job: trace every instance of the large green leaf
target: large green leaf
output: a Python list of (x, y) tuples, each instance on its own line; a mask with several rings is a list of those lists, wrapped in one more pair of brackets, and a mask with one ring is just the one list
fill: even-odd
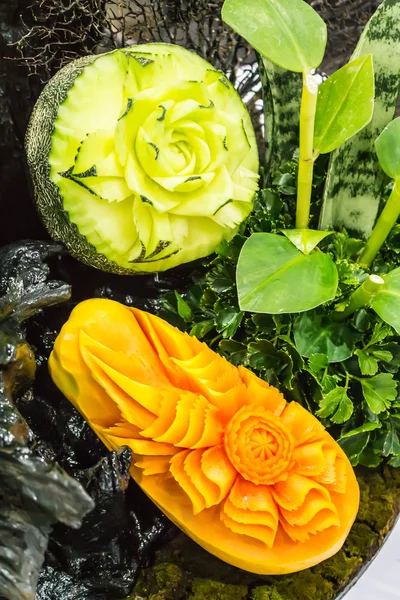
[(323, 354), (327, 356), (329, 362), (340, 362), (352, 357), (354, 345), (358, 335), (349, 326), (343, 323), (332, 322), (327, 318), (314, 312), (307, 312), (300, 316), (297, 320), (294, 327), (294, 338), (297, 349), (302, 356), (306, 357), (310, 357), (314, 354)]
[(384, 321), (394, 328), (400, 335), (400, 267), (393, 270), (384, 277), (385, 283), (373, 299), (371, 303), (371, 307), (381, 318)]
[(365, 28), (352, 58), (355, 59), (372, 53), (375, 75), (375, 98), (373, 118), (363, 130), (354, 136), (332, 154), (328, 172), (320, 221), (320, 229), (328, 229), (344, 227), (351, 230), (356, 230), (361, 237), (368, 238), (375, 222), (379, 206), (384, 177), (377, 158), (374, 145), (376, 138), (394, 116), (397, 103), (400, 81), (400, 0), (385, 0), (378, 8)]
[(395, 179), (400, 177), (400, 117), (395, 119), (387, 125), (375, 142), (375, 146), (379, 162), (382, 168), (389, 177)]
[(275, 314), (307, 311), (334, 298), (338, 283), (338, 276), (335, 264), (328, 255), (317, 250), (306, 256), (295, 247), (286, 237), (274, 234), (262, 233), (254, 233), (245, 243), (242, 249), (237, 266), (237, 285), (240, 309), (247, 311)]
[(305, 72), (320, 65), (324, 54), (327, 38), (327, 32), (326, 25), (317, 13), (307, 4), (302, 0), (225, 0), (222, 10), (222, 19), (243, 37), (263, 56), (275, 64), (290, 71)]
[(319, 89), (314, 134), (314, 149), (322, 154), (328, 153), (339, 147), (349, 138), (357, 133), (368, 124), (372, 117), (374, 104), (374, 79), (372, 55), (368, 54), (352, 61), (337, 71), (320, 85)]

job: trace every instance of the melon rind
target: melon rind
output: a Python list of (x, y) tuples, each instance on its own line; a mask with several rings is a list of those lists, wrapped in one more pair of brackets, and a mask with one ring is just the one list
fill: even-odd
[[(68, 213), (64, 207), (64, 202), (57, 186), (50, 177), (51, 169), (49, 158), (52, 148), (52, 139), (60, 106), (67, 98), (68, 94), (76, 79), (85, 69), (103, 54), (83, 57), (73, 61), (61, 69), (47, 84), (40, 95), (33, 110), (26, 133), (25, 146), (27, 161), (32, 181), (36, 205), (45, 227), (52, 238), (57, 241), (62, 242), (73, 257), (90, 266), (108, 272), (124, 275), (147, 274), (153, 271), (125, 267), (118, 264), (101, 253), (79, 230), (78, 225), (71, 221)], [(134, 46), (111, 51), (106, 55), (121, 51), (128, 53), (144, 47)], [(156, 46), (169, 46), (161, 43)], [(232, 234), (229, 239), (235, 234), (231, 229)]]
[(69, 91), (76, 79), (86, 67), (99, 57), (92, 55), (76, 59), (61, 69), (47, 84), (39, 96), (29, 121), (25, 139), (25, 148), (29, 170), (33, 184), (36, 205), (47, 231), (54, 240), (64, 243), (71, 255), (88, 265), (98, 269), (121, 275), (132, 275), (137, 273), (122, 267), (98, 253), (95, 247), (80, 233), (77, 225), (69, 220), (68, 213), (64, 210), (63, 201), (56, 185), (50, 178), (50, 168), (49, 157), (51, 150), (54, 127), (60, 105), (66, 100)]

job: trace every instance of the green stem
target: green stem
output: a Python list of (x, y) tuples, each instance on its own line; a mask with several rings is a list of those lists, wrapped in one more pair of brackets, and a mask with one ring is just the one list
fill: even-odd
[(369, 277), (365, 280), (361, 286), (354, 291), (347, 306), (344, 311), (335, 313), (333, 316), (334, 320), (339, 321), (343, 320), (352, 314), (358, 309), (369, 305), (372, 299), (381, 288), (385, 281), (379, 275), (369, 275)]
[(346, 393), (349, 387), (350, 375), (348, 371), (346, 371), (346, 379), (345, 384), (344, 388), (345, 386), (345, 388)]
[(395, 180), (394, 186), (390, 196), (373, 230), (371, 235), (366, 244), (363, 251), (358, 260), (358, 263), (364, 267), (369, 267), (373, 261), (390, 232), (396, 223), (400, 213), (400, 180)]
[(318, 91), (318, 85), (314, 77), (309, 73), (303, 73), (303, 87), (300, 114), (300, 129), (298, 182), (296, 224), (296, 229), (307, 229), (309, 220), (313, 175), (314, 160), (315, 161), (313, 144), (314, 140), (314, 130)]

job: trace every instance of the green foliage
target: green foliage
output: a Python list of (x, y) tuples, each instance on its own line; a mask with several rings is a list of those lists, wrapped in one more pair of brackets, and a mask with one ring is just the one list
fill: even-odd
[(333, 322), (330, 317), (323, 312), (319, 314), (313, 311), (302, 314), (294, 323), (294, 339), (297, 348), (301, 355), (305, 357), (310, 357), (316, 354), (321, 354), (326, 357), (328, 363), (341, 362), (351, 357), (354, 349), (357, 334), (352, 327), (346, 324)]
[(222, 19), (250, 43), (260, 54), (275, 64), (287, 70), (298, 72), (307, 72), (319, 66), (324, 55), (327, 39), (327, 29), (325, 23), (313, 9), (302, 0), (245, 0), (225, 0), (222, 11)]
[[(376, 466), (384, 459), (394, 466), (400, 466), (400, 454), (397, 441), (400, 433), (399, 402), (397, 398), (397, 389), (400, 378), (400, 337), (370, 308), (362, 308), (342, 322), (331, 320), (335, 305), (348, 303), (351, 296), (367, 275), (355, 260), (363, 242), (349, 236), (344, 230), (319, 242), (323, 252), (334, 260), (338, 271), (338, 285), (335, 298), (317, 309), (299, 314), (264, 314), (241, 311), (238, 305), (235, 270), (242, 247), (251, 233), (276, 233), (284, 229), (293, 229), (295, 207), (293, 197), (280, 193), (277, 186), (259, 193), (255, 203), (255, 211), (248, 220), (247, 229), (239, 233), (230, 243), (222, 242), (216, 255), (205, 262), (203, 270), (194, 274), (195, 285), (182, 296), (191, 311), (191, 320), (186, 322), (189, 312), (173, 293), (166, 297), (160, 314), (169, 321), (196, 336), (236, 365), (244, 365), (281, 390), (288, 401), (296, 400), (319, 417), (349, 455), (353, 464)], [(390, 270), (397, 260), (396, 245), (377, 258), (376, 267), (379, 272)], [(292, 173), (296, 169), (294, 162), (282, 167), (281, 172)], [(315, 188), (315, 201), (320, 202), (321, 186)]]
[(344, 387), (340, 386), (336, 386), (336, 387), (323, 396), (319, 409), (316, 413), (317, 416), (323, 418), (330, 417), (330, 419), (333, 423), (340, 424), (348, 421), (353, 413), (354, 409), (353, 403), (347, 393), (348, 386)]
[[(347, 181), (342, 187), (341, 169), (370, 170), (379, 183), (373, 190), (374, 202), (359, 203), (352, 213), (352, 229), (360, 229), (364, 236), (375, 216), (374, 209), (382, 182), (376, 169), (376, 158), (368, 154), (373, 135), (388, 123), (400, 75), (392, 60), (385, 71), (385, 55), (392, 41), (390, 22), (400, 18), (398, 2), (385, 0), (368, 25), (351, 62), (320, 85), (317, 102), (317, 82), (309, 72), (322, 58), (325, 42), (325, 27), (316, 13), (302, 0), (225, 0), (222, 17), (263, 55), (263, 83), (274, 95), (267, 96), (273, 109), (285, 95), (278, 92), (285, 80), (277, 65), (303, 73), (303, 93), (299, 121), (294, 115), (295, 102), (286, 121), (288, 128), (300, 126), (299, 152), (274, 172), (271, 188), (260, 190), (248, 223), (230, 243), (223, 242), (201, 272), (194, 275), (195, 285), (182, 296), (170, 295), (165, 298), (161, 316), (196, 336), (236, 365), (244, 365), (281, 390), (287, 399), (298, 401), (321, 419), (349, 456), (352, 464), (376, 467), (385, 459), (393, 466), (400, 466), (400, 427), (398, 386), (400, 379), (400, 268), (396, 268), (400, 249), (398, 228), (388, 235), (397, 218), (399, 192), (392, 192), (383, 215), (387, 227), (381, 227), (371, 246), (343, 229), (334, 233), (307, 229), (311, 210), (311, 224), (315, 225), (326, 181), (328, 193), (340, 199), (342, 192), (351, 198), (356, 188)], [(396, 120), (379, 138), (376, 148), (384, 170), (395, 179), (398, 175), (397, 145), (400, 129)], [(331, 151), (345, 142), (350, 151), (344, 155), (334, 155), (327, 178), (326, 163), (317, 156)], [(331, 204), (325, 202), (321, 223), (339, 223)], [(379, 103), (373, 111), (375, 58), (377, 62), (376, 87)], [(365, 196), (368, 177), (364, 175), (358, 197)], [(271, 138), (268, 134), (268, 165), (273, 163)], [(370, 120), (373, 112), (373, 119), (361, 137), (357, 134)], [(358, 139), (351, 145), (346, 141), (351, 135)], [(339, 211), (343, 218), (344, 203), (339, 201)], [(367, 269), (374, 260), (372, 273)], [(271, 124), (267, 117), (267, 135)], [(286, 141), (295, 139), (291, 132)]]
[(374, 77), (372, 55), (370, 54), (352, 61), (337, 71), (320, 85), (319, 89), (314, 134), (314, 150), (322, 154), (331, 152), (340, 146), (349, 138), (356, 134), (368, 124), (372, 118), (374, 106)]
[[(237, 282), (239, 305), (242, 310), (273, 314), (279, 314), (293, 312), (300, 312), (312, 309), (334, 298), (337, 289), (338, 279), (336, 267), (330, 256), (319, 251), (315, 251), (307, 255), (299, 250), (289, 239), (280, 235), (265, 233), (254, 233), (245, 243), (242, 249), (237, 266)], [(325, 236), (318, 235), (317, 239)]]
[[(328, 255), (316, 251), (310, 254), (325, 235), (314, 231), (307, 233), (310, 217), (314, 164), (319, 154), (330, 152), (363, 128), (372, 117), (374, 94), (374, 75), (371, 55), (361, 57), (341, 69), (323, 83), (318, 94), (318, 81), (311, 71), (322, 61), (326, 43), (326, 26), (317, 13), (304, 0), (250, 0), (244, 4), (239, 0), (225, 0), (222, 11), (223, 20), (248, 41), (262, 55), (261, 74), (266, 91), (267, 164), (273, 165), (271, 133), (275, 124), (275, 115), (269, 116), (268, 110), (276, 108), (277, 91), (275, 66), (304, 74), (299, 120), (295, 118), (291, 109), (289, 121), (293, 127), (299, 122), (299, 162), (297, 176), (296, 230), (284, 233), (296, 248), (276, 235), (251, 236), (245, 243), (238, 263), (237, 281), (240, 309), (277, 314), (310, 310), (330, 300), (335, 296), (337, 285), (337, 274), (335, 266)], [(291, 195), (296, 193), (296, 184), (291, 172), (279, 173), (273, 181), (281, 193)], [(297, 281), (297, 294), (292, 286)]]
[(363, 395), (372, 413), (379, 414), (389, 408), (390, 408), (391, 402), (397, 398), (397, 384), (393, 379), (393, 375), (389, 373), (381, 373), (370, 378), (361, 380), (361, 383)]

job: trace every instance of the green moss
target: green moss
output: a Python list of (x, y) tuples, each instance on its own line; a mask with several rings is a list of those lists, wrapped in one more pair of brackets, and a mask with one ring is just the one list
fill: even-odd
[(186, 597), (187, 577), (181, 569), (176, 565), (169, 563), (161, 563), (149, 569), (144, 569), (141, 574), (138, 581), (135, 586), (133, 597), (137, 596), (152, 600), (181, 600)]
[(245, 585), (243, 584), (251, 585), (254, 581), (254, 575), (225, 563), (209, 553), (183, 534), (180, 534), (165, 547), (160, 550), (156, 553), (156, 562), (173, 562), (178, 565), (184, 570), (192, 574), (196, 577), (234, 584)]
[(248, 587), (245, 585), (235, 585), (218, 582), (212, 580), (198, 579), (197, 578), (193, 580), (191, 593), (189, 596), (189, 600), (246, 600), (248, 592)]
[(397, 491), (400, 489), (400, 469), (386, 467), (383, 472), (383, 476), (385, 480), (386, 487)]
[(275, 587), (267, 586), (260, 586), (252, 590), (251, 595), (251, 600), (282, 600), (282, 596), (276, 591)]
[(332, 597), (334, 589), (333, 583), (326, 580), (319, 574), (315, 573), (310, 569), (298, 573), (274, 578), (271, 582), (276, 588), (283, 600), (326, 600)]
[(381, 532), (385, 531), (393, 516), (393, 505), (395, 501), (396, 494), (398, 495), (398, 490), (396, 491), (394, 486), (389, 488), (380, 470), (368, 470), (368, 477), (359, 478), (360, 491), (361, 495), (360, 502), (360, 508), (357, 520), (368, 523), (374, 531)]
[(353, 527), (346, 541), (345, 546), (346, 553), (350, 556), (360, 556), (360, 549), (363, 548), (368, 553), (370, 548), (376, 543), (376, 535), (368, 524), (356, 522)]
[(324, 577), (324, 578), (337, 584), (343, 584), (350, 578), (352, 573), (362, 564), (362, 558), (359, 556), (352, 556), (348, 557), (342, 549), (335, 555), (329, 559), (312, 568), (312, 572)]

